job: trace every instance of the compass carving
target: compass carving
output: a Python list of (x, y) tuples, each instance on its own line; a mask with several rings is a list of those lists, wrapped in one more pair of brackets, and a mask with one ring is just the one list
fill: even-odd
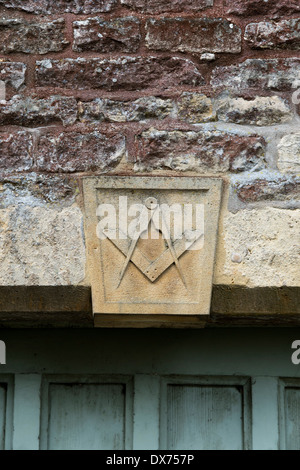
[[(144, 206), (148, 212), (148, 216), (146, 222), (140, 231), (137, 231), (136, 235), (133, 240), (116, 239), (114, 232), (108, 229), (104, 229), (103, 232), (106, 236), (124, 255), (126, 258), (120, 275), (117, 287), (119, 288), (130, 261), (152, 282), (156, 281), (172, 264), (175, 264), (176, 268), (184, 286), (186, 287), (186, 283), (179, 259), (182, 255), (194, 245), (194, 243), (205, 235), (196, 230), (191, 234), (187, 235), (183, 233), (181, 237), (173, 241), (170, 235), (170, 229), (167, 224), (159, 207), (158, 201), (155, 197), (150, 197), (145, 200)], [(147, 231), (151, 223), (154, 225), (155, 229), (161, 233), (167, 245), (167, 249), (162, 253), (152, 262), (137, 246), (138, 241), (143, 233)], [(156, 224), (156, 220), (160, 220), (160, 224)], [(154, 216), (159, 212), (158, 217)], [(131, 243), (128, 245), (128, 240)]]

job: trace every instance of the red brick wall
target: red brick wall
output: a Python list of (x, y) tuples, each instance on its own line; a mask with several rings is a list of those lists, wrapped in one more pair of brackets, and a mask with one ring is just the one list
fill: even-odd
[(300, 95), (294, 94), (300, 87), (300, 0), (0, 0), (0, 79), (6, 83), (6, 103), (0, 104), (0, 181), (25, 181), (26, 176), (39, 175), (43, 181), (56, 181), (60, 174), (63, 181), (76, 180), (85, 175), (109, 173), (146, 174), (162, 171), (169, 175), (221, 175), (232, 187), (232, 205), (267, 203), (294, 208), (299, 196), (300, 124)]

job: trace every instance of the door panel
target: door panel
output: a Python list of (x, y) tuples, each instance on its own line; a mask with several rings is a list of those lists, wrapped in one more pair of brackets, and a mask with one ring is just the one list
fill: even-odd
[(243, 447), (242, 414), (242, 393), (236, 388), (228, 387), (183, 386), (173, 385), (168, 387), (168, 443), (167, 448), (171, 450), (182, 449), (186, 450), (199, 449), (201, 450), (222, 449), (226, 450), (233, 449), (241, 450)]
[(280, 429), (281, 445), (281, 449), (292, 450), (300, 450), (300, 379), (280, 379), (280, 392), (281, 424)]
[[(48, 383), (46, 388), (47, 402), (43, 406), (42, 448), (46, 448), (50, 450), (74, 449), (83, 450), (112, 450), (125, 449), (130, 436), (126, 436), (127, 421), (132, 419), (132, 413), (128, 414), (128, 403), (131, 399), (130, 387), (125, 383), (88, 383), (84, 376), (80, 381), (65, 383)], [(44, 417), (48, 418), (46, 423)]]
[(300, 450), (300, 389), (287, 387), (285, 390), (285, 421), (286, 443), (286, 450)]
[(239, 450), (249, 447), (249, 442), (251, 431), (249, 390), (248, 379), (211, 377), (204, 379), (193, 377), (194, 378), (165, 379), (163, 390), (161, 429), (161, 444), (163, 448), (173, 450), (209, 450), (213, 449), (226, 450), (234, 449)]

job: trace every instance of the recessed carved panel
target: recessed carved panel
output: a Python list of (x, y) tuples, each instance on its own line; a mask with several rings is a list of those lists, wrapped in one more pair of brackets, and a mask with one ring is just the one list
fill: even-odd
[(84, 179), (84, 194), (86, 219), (85, 227), (88, 255), (88, 265), (92, 287), (93, 309), (95, 315), (115, 314), (156, 315), (209, 315), (214, 260), (222, 182), (215, 178), (172, 178), (150, 177), (92, 177)]

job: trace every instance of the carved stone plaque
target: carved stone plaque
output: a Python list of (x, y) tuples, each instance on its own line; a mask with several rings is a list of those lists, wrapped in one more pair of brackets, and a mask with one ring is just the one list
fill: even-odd
[(141, 318), (153, 316), (202, 316), (209, 315), (214, 261), (221, 194), (222, 180), (215, 178), (163, 177), (92, 177), (84, 179), (85, 228), (88, 256), (88, 267), (92, 289), (93, 310), (100, 323), (106, 315), (135, 315)]

